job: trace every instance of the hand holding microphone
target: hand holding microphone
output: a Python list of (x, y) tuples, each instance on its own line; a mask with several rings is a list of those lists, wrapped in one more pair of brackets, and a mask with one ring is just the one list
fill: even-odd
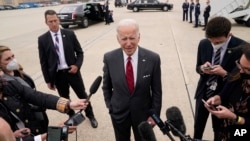
[(76, 101), (71, 101), (69, 104), (70, 109), (79, 110), (85, 110), (87, 107), (89, 103), (90, 102), (86, 99), (80, 99)]
[(82, 112), (82, 110), (86, 109), (87, 106), (91, 97), (95, 92), (96, 94), (96, 92), (99, 87), (102, 80), (102, 77), (100, 76), (98, 76), (95, 80), (91, 86), (90, 91), (90, 93), (87, 99), (82, 99), (80, 100), (76, 103), (69, 102), (70, 106), (77, 106), (74, 108), (78, 108), (81, 110), (67, 120), (64, 124), (70, 126), (76, 126), (83, 122), (85, 119), (85, 118), (81, 112)]

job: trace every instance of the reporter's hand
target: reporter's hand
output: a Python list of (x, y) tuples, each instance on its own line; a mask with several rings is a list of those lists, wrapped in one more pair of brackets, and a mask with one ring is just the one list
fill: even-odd
[[(29, 136), (31, 131), (30, 130), (29, 128), (24, 128), (14, 131), (14, 136), (17, 138), (23, 138)], [(22, 132), (24, 131), (28, 134), (23, 134)]]
[(82, 110), (80, 109), (85, 110), (86, 109), (89, 103), (89, 101), (85, 99), (78, 99), (80, 100), (72, 101), (71, 100), (69, 107), (70, 105), (70, 109), (77, 110)]
[(70, 134), (76, 131), (77, 130), (77, 126), (68, 126), (68, 133)]
[(227, 108), (221, 105), (220, 105), (215, 108), (218, 110), (214, 111), (213, 110), (211, 111), (209, 112), (219, 118), (231, 119), (235, 119), (236, 115), (231, 111)]
[(219, 95), (216, 95), (210, 98), (206, 101), (209, 105), (220, 105), (221, 103), (221, 99)]
[[(68, 133), (70, 134), (76, 131), (77, 130), (77, 126), (68, 126)], [(65, 121), (61, 122), (57, 125), (61, 127), (64, 126), (66, 125), (64, 125)]]

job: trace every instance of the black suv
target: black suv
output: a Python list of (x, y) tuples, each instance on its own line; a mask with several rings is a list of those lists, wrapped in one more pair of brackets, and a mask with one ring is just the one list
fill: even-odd
[(60, 10), (58, 14), (57, 14), (60, 20), (60, 23), (63, 28), (69, 28), (70, 25), (77, 25), (81, 27), (88, 27), (89, 25), (89, 20), (94, 21), (104, 21), (104, 13), (102, 7), (103, 6), (99, 3), (82, 3), (78, 4), (72, 4), (65, 6)]

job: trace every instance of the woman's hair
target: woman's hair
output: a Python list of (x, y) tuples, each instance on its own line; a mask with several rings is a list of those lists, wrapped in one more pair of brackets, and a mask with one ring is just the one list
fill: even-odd
[(0, 45), (0, 59), (1, 61), (3, 52), (12, 50), (10, 48), (6, 46)]
[[(245, 42), (241, 44), (237, 47), (235, 48), (240, 49), (242, 50), (242, 55), (246, 55), (245, 56), (248, 61), (250, 61), (250, 43), (246, 42)], [(235, 69), (231, 74), (229, 80), (230, 81), (234, 81), (240, 79), (240, 71), (239, 69)]]
[[(10, 51), (12, 50), (8, 47), (3, 45), (0, 45), (0, 62), (1, 64), (2, 55), (5, 51)], [(23, 77), (23, 72), (22, 74), (23, 68), (19, 63), (19, 70), (16, 70), (18, 74), (19, 74), (22, 79)], [(3, 71), (3, 69), (2, 69), (0, 64), (0, 70)]]

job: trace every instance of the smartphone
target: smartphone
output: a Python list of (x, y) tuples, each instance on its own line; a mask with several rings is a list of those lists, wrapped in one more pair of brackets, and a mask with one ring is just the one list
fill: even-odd
[(203, 98), (202, 100), (205, 105), (208, 105), (206, 106), (213, 110), (216, 110), (215, 106), (207, 103)]
[(85, 120), (85, 118), (81, 112), (77, 112), (77, 113), (68, 119), (64, 124), (68, 126), (77, 126)]
[(212, 70), (214, 68), (211, 66), (207, 66), (202, 68), (205, 70)]
[(68, 128), (67, 126), (59, 127), (53, 126), (49, 126), (48, 128), (47, 141), (63, 141), (61, 140), (65, 141), (68, 141)]
[(24, 135), (28, 135), (30, 133), (26, 130), (24, 130), (20, 132)]

